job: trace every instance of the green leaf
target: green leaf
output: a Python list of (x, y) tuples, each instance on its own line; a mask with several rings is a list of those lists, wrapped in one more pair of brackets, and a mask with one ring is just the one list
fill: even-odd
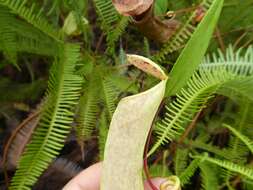
[[(248, 85), (253, 86), (245, 79), (252, 78), (253, 74), (252, 70), (253, 64), (250, 64), (253, 54), (249, 52), (252, 51), (252, 47), (249, 47), (244, 56), (241, 56), (237, 53), (233, 54), (238, 57), (232, 63), (230, 56), (225, 59), (221, 57), (218, 59), (223, 61), (220, 64), (219, 62), (202, 64), (192, 77), (187, 81), (187, 85), (183, 88), (177, 94), (177, 98), (173, 101), (166, 107), (167, 111), (163, 120), (157, 124), (156, 131), (158, 138), (157, 142), (153, 146), (148, 155), (150, 155), (155, 152), (160, 145), (167, 143), (178, 138), (182, 135), (184, 131), (186, 126), (192, 121), (194, 114), (198, 113), (207, 103), (210, 98), (212, 98), (219, 88), (230, 86), (232, 81), (236, 84), (241, 84), (238, 86), (239, 91), (243, 85), (245, 89)], [(244, 63), (249, 62), (249, 65)], [(232, 86), (236, 89), (237, 86)], [(246, 81), (246, 84), (242, 83)]]
[(155, 15), (162, 15), (166, 13), (168, 6), (168, 0), (156, 0), (155, 3), (155, 8), (154, 12), (155, 10)]
[[(198, 9), (195, 9), (185, 20), (181, 25), (180, 27), (163, 46), (157, 53), (152, 56), (152, 59), (160, 63), (164, 63), (165, 60), (165, 63), (168, 56), (168, 55), (176, 51), (183, 49), (190, 38), (192, 37), (198, 26), (194, 21), (195, 18), (199, 11)], [(212, 4), (213, 0), (201, 0), (197, 6), (202, 7), (204, 12), (207, 12), (210, 8)], [(189, 7), (190, 3), (182, 2), (184, 1), (180, 1), (176, 3), (171, 3), (170, 7), (173, 10), (181, 9), (183, 7)], [(179, 6), (174, 6), (174, 5), (182, 4)]]
[(219, 189), (218, 179), (218, 175), (219, 173), (217, 171), (217, 167), (214, 167), (214, 165), (206, 163), (202, 163), (201, 162), (200, 167), (202, 182), (201, 187), (202, 185), (203, 190), (215, 190)]
[(190, 181), (190, 180), (198, 168), (201, 161), (201, 159), (194, 159), (184, 171), (184, 173), (183, 171), (181, 175), (180, 173), (180, 178), (179, 176), (181, 183), (182, 187), (183, 186), (189, 183)]
[(197, 155), (192, 157), (194, 158), (198, 158), (203, 160), (203, 161), (211, 163), (226, 169), (233, 172), (241, 174), (250, 179), (253, 179), (253, 171), (252, 167), (239, 165), (232, 162), (226, 160), (222, 160), (214, 158), (208, 156), (208, 154), (204, 153), (204, 155)]
[(80, 46), (76, 44), (65, 44), (61, 51), (60, 56), (55, 58), (55, 62), (51, 69), (47, 92), (46, 94), (47, 98), (46, 104), (43, 106), (38, 125), (33, 134), (31, 141), (27, 146), (19, 162), (18, 168), (12, 180), (10, 189), (21, 190), (28, 189), (35, 184), (37, 180), (42, 173), (54, 159), (58, 156), (60, 151), (64, 145), (65, 140), (71, 129), (74, 116), (74, 109), (80, 96), (83, 79), (81, 76), (75, 74), (75, 67), (80, 58)]
[(17, 0), (13, 1), (7, 0), (1, 0), (0, 3), (2, 5), (8, 7), (11, 11), (19, 16), (25, 20), (36, 28), (40, 30), (44, 33), (52, 38), (58, 42), (62, 42), (61, 41), (59, 38), (60, 34), (59, 30), (49, 23), (44, 15), (42, 14), (43, 10), (44, 9), (38, 9), (39, 5), (38, 7), (37, 3), (28, 3), (28, 1), (26, 0)]
[(253, 141), (248, 137), (242, 134), (238, 131), (232, 127), (226, 124), (222, 124), (224, 125), (222, 126), (227, 128), (237, 137), (250, 149), (251, 153), (253, 153)]
[(174, 95), (183, 87), (201, 62), (206, 51), (213, 32), (219, 17), (223, 4), (223, 0), (215, 0), (204, 18), (201, 22), (191, 38), (184, 49), (180, 55), (173, 68), (169, 75), (170, 79), (167, 84), (166, 92), (166, 96)]

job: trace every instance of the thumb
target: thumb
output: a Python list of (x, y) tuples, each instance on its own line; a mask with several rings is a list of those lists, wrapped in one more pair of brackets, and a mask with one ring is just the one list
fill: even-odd
[[(68, 182), (68, 184), (64, 186), (63, 190), (99, 190), (101, 176), (102, 164), (101, 162), (91, 166), (80, 173), (78, 175)], [(160, 190), (160, 186), (166, 182), (168, 180), (164, 178), (155, 178), (150, 180), (152, 181), (152, 182), (157, 189)], [(153, 190), (147, 182), (146, 180), (144, 183), (144, 189), (147, 190)], [(163, 189), (166, 190), (167, 188)]]
[[(165, 178), (154, 178), (152, 179), (151, 180), (151, 181), (153, 184), (157, 189), (158, 190), (160, 190), (161, 183), (162, 184), (167, 181), (166, 180)], [(144, 189), (147, 190), (153, 190), (150, 186), (146, 180), (144, 183)]]

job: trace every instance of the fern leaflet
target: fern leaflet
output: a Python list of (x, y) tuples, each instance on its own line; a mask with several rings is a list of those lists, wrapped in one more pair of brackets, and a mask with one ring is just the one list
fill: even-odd
[(99, 99), (98, 90), (97, 86), (99, 81), (98, 82), (99, 77), (95, 74), (90, 75), (90, 80), (85, 83), (84, 93), (80, 99), (79, 106), (79, 111), (77, 121), (78, 124), (76, 130), (77, 130), (77, 134), (79, 141), (80, 145), (83, 146), (83, 141), (90, 136), (97, 123), (97, 118), (99, 109), (98, 104), (100, 100)]
[(239, 165), (229, 161), (217, 159), (216, 158), (212, 158), (205, 154), (206, 155), (202, 155), (192, 156), (195, 158), (203, 159), (203, 161), (207, 161), (208, 162), (216, 165), (231, 171), (234, 172), (241, 174), (249, 178), (249, 179), (253, 179), (253, 168), (251, 167), (247, 167)]
[(37, 4), (33, 3), (29, 6), (27, 0), (0, 0), (0, 4), (5, 6), (12, 10), (13, 12), (21, 17), (29, 23), (43, 32), (47, 35), (51, 37), (57, 41), (61, 41), (59, 39), (59, 31), (52, 26), (52, 25), (48, 23), (47, 19), (42, 16), (42, 13), (43, 9), (37, 10), (36, 5)]
[[(196, 72), (189, 81), (186, 87), (181, 90), (180, 94), (178, 94), (176, 100), (166, 107), (167, 111), (165, 118), (158, 124), (156, 131), (158, 135), (158, 140), (152, 148), (148, 155), (153, 153), (160, 145), (168, 142), (178, 137), (184, 130), (184, 126), (192, 120), (193, 115), (203, 108), (207, 102), (217, 91), (220, 87), (224, 87), (229, 86), (231, 82), (236, 81), (244, 81), (243, 79), (247, 78), (252, 80), (253, 68), (252, 60), (253, 56), (253, 50), (251, 46), (245, 53), (244, 57), (240, 56), (241, 49), (237, 53), (227, 57), (226, 62), (223, 56), (218, 59), (214, 55), (215, 63), (210, 63), (202, 64)], [(233, 63), (229, 62), (233, 59)], [(239, 88), (244, 84), (240, 84)]]
[(102, 23), (101, 24), (102, 29), (103, 29), (107, 36), (107, 42), (108, 46), (107, 51), (111, 54), (114, 49), (114, 44), (118, 39), (120, 36), (124, 31), (128, 24), (129, 20), (129, 18), (127, 17), (120, 16), (113, 6), (112, 1), (108, 0), (94, 0), (98, 16)]
[(246, 136), (242, 134), (234, 128), (226, 124), (222, 125), (227, 128), (237, 137), (248, 147), (251, 152), (252, 154), (253, 152), (253, 141), (251, 140)]
[(110, 76), (106, 77), (102, 80), (102, 84), (103, 98), (108, 115), (109, 119), (110, 121), (116, 108), (116, 100), (118, 95), (118, 91), (114, 85), (110, 80)]
[(68, 134), (71, 128), (71, 124), (73, 120), (74, 113), (73, 112), (73, 108), (76, 104), (79, 98), (82, 84), (82, 77), (74, 74), (75, 69), (75, 65), (79, 59), (79, 45), (70, 44), (66, 44), (60, 54), (60, 57), (56, 59), (51, 71), (50, 79), (48, 85), (47, 96), (48, 98), (46, 103), (42, 110), (41, 118), (32, 138), (31, 142), (27, 147), (23, 155), (20, 160), (19, 165), (14, 177), (13, 177), (10, 189), (27, 189), (34, 184), (36, 180), (47, 167), (52, 160), (59, 154), (59, 152), (64, 145), (65, 138)]
[(201, 159), (194, 159), (186, 169), (182, 173), (179, 178), (180, 178), (180, 181), (183, 186), (188, 183), (189, 183), (189, 182), (191, 178), (194, 174), (197, 169), (198, 169)]
[(201, 163), (200, 166), (202, 180), (202, 184), (203, 190), (215, 190), (219, 189), (218, 180), (217, 172), (215, 167), (213, 165), (205, 163)]

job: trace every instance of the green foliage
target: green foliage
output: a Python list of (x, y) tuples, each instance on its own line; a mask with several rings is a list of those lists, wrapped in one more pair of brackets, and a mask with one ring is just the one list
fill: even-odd
[(248, 167), (239, 165), (229, 161), (216, 159), (217, 158), (212, 158), (207, 155), (197, 155), (199, 156), (194, 156), (194, 158), (198, 158), (202, 159), (207, 162), (211, 163), (226, 169), (230, 171), (238, 173), (243, 175), (247, 177), (248, 178), (253, 179), (253, 171), (252, 167)]
[[(89, 40), (93, 37), (91, 29), (90, 24), (87, 18), (88, 16), (88, 7), (89, 9), (88, 1), (84, 1), (78, 0), (79, 1), (73, 0), (69, 0), (65, 3), (67, 3), (67, 7), (69, 8), (71, 12), (69, 13), (73, 13), (74, 19), (75, 20), (77, 25), (78, 25), (78, 30), (82, 33), (83, 39), (86, 44), (86, 48), (89, 48), (90, 46), (91, 40)], [(57, 8), (56, 4), (55, 7)], [(66, 19), (65, 20), (66, 22)], [(78, 32), (77, 33), (78, 35)]]
[(253, 141), (251, 140), (246, 136), (242, 134), (238, 131), (232, 127), (226, 124), (222, 125), (227, 128), (237, 137), (248, 147), (251, 152), (252, 154), (253, 152)]
[(6, 78), (2, 78), (1, 80), (0, 78), (0, 82), (1, 90), (5, 93), (0, 96), (0, 102), (16, 102), (28, 100), (33, 101), (38, 99), (38, 98), (43, 92), (46, 85), (45, 81), (41, 80), (42, 79), (29, 83), (15, 84), (11, 81)]
[[(172, 37), (167, 43), (165, 43), (161, 50), (156, 54), (153, 57), (153, 59), (159, 62), (161, 62), (165, 60), (167, 55), (172, 53), (182, 48), (188, 40), (192, 37), (194, 33), (197, 28), (194, 23), (194, 19), (196, 15), (198, 10), (196, 10), (190, 15), (186, 22), (184, 22), (178, 31)], [(200, 7), (202, 7), (204, 11), (207, 11), (210, 7), (212, 4), (213, 0), (203, 0), (203, 1), (200, 5)], [(157, 2), (158, 5), (157, 6), (161, 5), (158, 2), (160, 1)], [(215, 23), (215, 18), (213, 18), (214, 20), (214, 25)], [(204, 27), (205, 30), (206, 28), (206, 26), (202, 26)], [(213, 28), (212, 27), (211, 24), (209, 27)], [(164, 7), (165, 5), (161, 6)], [(199, 35), (198, 37), (195, 38), (199, 38)], [(210, 32), (212, 31), (211, 29)]]
[[(253, 174), (252, 170), (253, 132), (252, 106), (253, 96), (253, 48), (249, 46), (252, 42), (252, 0), (223, 0), (204, 0), (155, 1), (155, 14), (164, 21), (164, 15), (168, 10), (176, 12), (175, 19), (181, 22), (180, 27), (165, 45), (156, 44), (134, 29), (129, 17), (120, 16), (113, 6), (111, 0), (96, 0), (92, 1), (74, 0), (37, 1), (17, 0), (0, 0), (0, 118), (0, 134), (6, 128), (5, 123), (16, 121), (24, 115), (24, 110), (15, 108), (20, 103), (29, 109), (40, 99), (45, 87), (49, 72), (48, 88), (46, 94), (48, 101), (43, 105), (38, 125), (33, 133), (32, 141), (27, 144), (11, 183), (10, 189), (30, 189), (54, 158), (58, 157), (72, 127), (76, 130), (76, 139), (84, 152), (89, 149), (89, 142), (96, 144), (99, 151), (94, 160), (103, 160), (109, 126), (117, 104), (122, 97), (138, 93), (153, 86), (157, 81), (134, 68), (127, 61), (126, 54), (130, 52), (148, 57), (160, 63), (169, 75), (164, 103), (166, 109), (161, 108), (155, 123), (155, 130), (157, 137), (149, 153), (150, 176), (164, 176), (176, 175), (180, 178), (182, 189), (199, 189), (214, 190), (235, 189), (252, 190)], [(73, 15), (75, 32), (69, 34), (64, 33), (64, 25), (67, 21), (68, 15)], [(200, 9), (205, 12), (201, 20), (195, 18)], [(218, 26), (216, 24), (221, 11), (221, 15)], [(176, 53), (185, 46), (180, 55)], [(203, 152), (208, 152), (210, 156), (202, 155)], [(203, 59), (207, 49), (209, 54)], [(200, 112), (198, 118), (193, 117)], [(213, 36), (215, 25), (217, 29)], [(141, 110), (142, 106), (135, 107)], [(49, 65), (50, 71), (46, 72)]]
[(8, 12), (10, 11), (4, 7), (0, 6), (0, 26), (1, 24), (0, 31), (1, 34), (0, 39), (0, 47), (2, 51), (3, 49), (9, 59), (15, 64), (16, 64), (17, 58), (16, 52), (15, 50), (17, 45), (16, 42), (15, 37), (15, 33), (11, 27), (12, 21), (14, 20), (14, 16)]
[(194, 174), (195, 173), (199, 166), (199, 164), (201, 160), (199, 159), (194, 159), (184, 171), (180, 176), (179, 178), (180, 178), (181, 185), (184, 186), (185, 184), (190, 183), (191, 178)]
[(5, 52), (10, 61), (16, 64), (17, 60), (17, 52), (26, 52), (41, 55), (52, 56), (58, 53), (58, 43), (52, 40), (52, 38), (44, 34), (39, 30), (19, 19), (7, 8), (1, 5), (0, 8), (0, 22), (1, 26), (0, 49)]
[(97, 123), (97, 120), (99, 109), (98, 105), (99, 101), (99, 94), (98, 96), (99, 91), (98, 89), (99, 79), (98, 75), (95, 74), (90, 76), (89, 80), (84, 84), (85, 86), (83, 89), (83, 94), (80, 99), (79, 106), (78, 119), (77, 117), (78, 124), (76, 130), (77, 128), (77, 134), (79, 141), (79, 142), (83, 147), (83, 141), (87, 138), (89, 138)]
[(185, 169), (186, 169), (188, 161), (188, 155), (189, 151), (186, 149), (182, 149), (178, 148), (176, 151), (175, 162), (175, 172), (177, 176), (180, 176)]
[[(209, 99), (213, 97), (213, 95), (220, 87), (225, 86), (223, 87), (230, 86), (231, 81), (239, 81), (243, 83), (244, 79), (252, 79), (252, 70), (253, 64), (251, 63), (252, 55), (253, 57), (252, 47), (250, 47), (242, 58), (240, 56), (240, 49), (237, 53), (236, 59), (233, 58), (233, 54), (231, 58), (227, 57), (226, 61), (223, 56), (219, 59), (214, 55), (214, 63), (206, 63), (201, 65), (198, 70), (191, 78), (188, 82), (187, 86), (181, 90), (181, 91), (177, 96), (176, 100), (166, 107), (167, 112), (165, 118), (157, 125), (156, 131), (158, 135), (158, 139), (156, 143), (150, 152), (150, 154), (154, 152), (160, 145), (170, 141), (177, 138), (184, 130), (184, 126), (189, 123), (195, 113), (199, 112), (205, 105)], [(235, 61), (233, 64), (231, 61), (231, 59)], [(242, 59), (246, 62), (241, 62)], [(247, 62), (250, 64), (243, 64)], [(242, 86), (238, 86), (239, 89)]]
[(155, 165), (155, 164), (151, 166), (150, 171), (149, 171), (152, 177), (166, 177), (172, 175), (172, 172), (166, 168), (165, 169), (164, 164), (162, 165), (158, 164), (160, 165)]
[(99, 1), (100, 0), (94, 0), (95, 6), (96, 6), (97, 14), (98, 14), (100, 19), (102, 23), (101, 25), (104, 31), (108, 33), (112, 28), (112, 24), (113, 24), (118, 21), (119, 17), (119, 15), (115, 9), (111, 1), (107, 0), (103, 0)]
[(114, 49), (114, 44), (118, 39), (120, 36), (124, 31), (128, 24), (129, 20), (129, 18), (127, 17), (120, 16), (115, 9), (112, 3), (112, 1), (108, 0), (94, 0), (94, 1), (99, 19), (101, 22), (101, 27), (107, 36), (107, 40), (108, 48), (107, 50), (111, 53), (113, 53)]
[(155, 2), (155, 13), (156, 15), (160, 15), (160, 16), (165, 14), (167, 11), (168, 5), (168, 1), (158, 0)]
[[(169, 75), (171, 80), (167, 83), (166, 96), (173, 95), (179, 91), (186, 83), (190, 77), (194, 72), (200, 63), (206, 51), (213, 32), (223, 6), (223, 0), (215, 0), (208, 11), (207, 11), (206, 15), (199, 25), (196, 30), (193, 34), (186, 46), (178, 58)], [(191, 52), (199, 52), (195, 55)], [(189, 68), (188, 65), (190, 64), (192, 65)]]
[(80, 55), (79, 50), (80, 50), (78, 45), (66, 44), (63, 48), (59, 56), (55, 58), (55, 62), (51, 70), (48, 84), (47, 97), (48, 97), (47, 102), (44, 106), (38, 126), (32, 138), (31, 142), (27, 147), (24, 154), (20, 159), (18, 168), (12, 180), (12, 184), (10, 189), (27, 189), (33, 185), (36, 181), (36, 180), (47, 167), (52, 160), (59, 154), (59, 150), (63, 147), (65, 138), (68, 134), (71, 128), (71, 124), (73, 120), (74, 113), (72, 107), (76, 105), (79, 98), (82, 82), (82, 78), (74, 73), (75, 64), (79, 61)]
[(202, 140), (197, 139), (193, 141), (192, 140), (191, 145), (193, 148), (202, 150), (207, 151), (216, 155), (217, 156), (227, 159), (233, 159), (233, 155), (231, 155), (231, 149), (230, 151), (227, 149), (222, 149), (217, 146), (212, 145), (211, 143), (208, 143)]
[(122, 16), (114, 26), (112, 30), (113, 31), (108, 31), (107, 33), (107, 37), (108, 49), (107, 47), (108, 52), (113, 53), (115, 46), (115, 42), (117, 42), (117, 41), (121, 35), (125, 32), (126, 27), (128, 26), (129, 22), (130, 19), (128, 17), (124, 17)]
[(212, 164), (208, 164), (203, 162), (200, 164), (200, 168), (202, 180), (202, 188), (205, 190), (215, 190), (219, 189), (218, 180), (217, 172), (217, 168), (215, 168)]
[(53, 27), (52, 26), (52, 25), (48, 23), (47, 19), (42, 16), (42, 9), (38, 10), (39, 9), (35, 6), (37, 5), (33, 3), (30, 5), (27, 0), (24, 1), (20, 0), (15, 1), (9, 0), (1, 0), (0, 3), (0, 4), (5, 6), (21, 17), (29, 23), (43, 32), (47, 35), (51, 37), (57, 41), (59, 41), (59, 31)]
[(108, 121), (107, 123), (106, 117), (104, 112), (102, 112), (99, 123), (99, 156), (100, 160), (103, 160), (104, 158), (104, 152), (107, 136), (109, 128), (108, 125), (109, 127)]
[(104, 104), (106, 108), (107, 112), (107, 117), (108, 115), (109, 120), (111, 120), (113, 114), (116, 108), (116, 103), (115, 103), (117, 98), (118, 92), (118, 91), (115, 87), (113, 83), (111, 82), (110, 77), (107, 76), (101, 80), (102, 90)]
[[(231, 161), (241, 164), (246, 164), (247, 162), (246, 158), (249, 153), (249, 149), (241, 139), (236, 136), (231, 135), (231, 137), (229, 141), (229, 149), (228, 147), (229, 152), (228, 153)], [(244, 99), (239, 101), (240, 103), (241, 104), (239, 113), (237, 117), (236, 122), (233, 126), (234, 126), (233, 130), (236, 130), (237, 134), (238, 133), (246, 132), (247, 128), (245, 127), (247, 122), (248, 118), (247, 118), (250, 111), (249, 106), (250, 108), (250, 104), (248, 100), (244, 98)], [(229, 181), (233, 176), (233, 172), (231, 175), (231, 172), (227, 172), (227, 182), (229, 185)]]

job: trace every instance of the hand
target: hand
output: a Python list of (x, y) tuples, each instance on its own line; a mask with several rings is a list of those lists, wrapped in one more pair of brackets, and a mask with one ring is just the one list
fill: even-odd
[[(70, 181), (69, 182), (63, 189), (64, 190), (99, 190), (101, 175), (102, 163), (98, 163), (91, 166), (83, 171)], [(159, 189), (160, 184), (164, 182), (166, 180), (162, 178), (155, 178), (153, 179), (152, 180), (153, 184)], [(152, 190), (146, 182), (144, 182), (144, 189), (147, 190)]]

